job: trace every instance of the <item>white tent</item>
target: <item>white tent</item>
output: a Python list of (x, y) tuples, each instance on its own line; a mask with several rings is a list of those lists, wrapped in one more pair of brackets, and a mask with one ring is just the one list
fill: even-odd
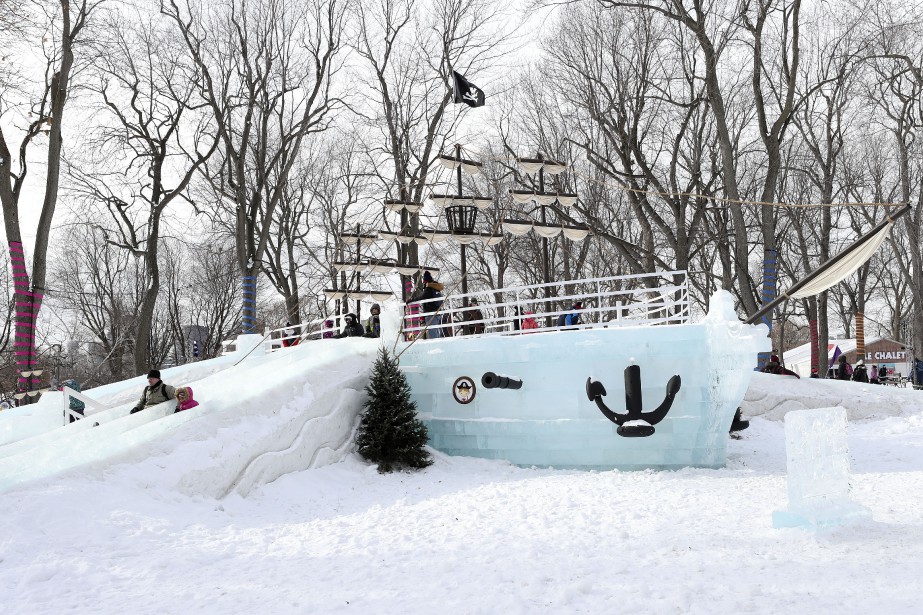
[[(811, 370), (811, 343), (806, 343), (784, 352), (783, 353), (783, 363), (786, 368), (793, 371), (802, 377), (809, 377)], [(844, 339), (840, 340), (828, 340), (828, 359), (833, 357), (837, 348), (844, 354), (857, 350), (856, 339)]]

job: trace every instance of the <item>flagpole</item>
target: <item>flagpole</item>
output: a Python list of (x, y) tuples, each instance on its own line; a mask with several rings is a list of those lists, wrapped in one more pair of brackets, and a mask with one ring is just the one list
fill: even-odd
[(774, 300), (766, 305), (745, 321), (748, 324), (755, 324), (764, 316), (771, 313), (775, 307), (790, 298), (791, 293), (796, 292), (819, 277), (841, 260), (857, 250), (878, 232), (910, 211), (912, 205), (906, 204), (892, 215), (886, 215), (885, 219), (847, 248), (840, 253), (832, 257), (814, 271), (788, 289)]

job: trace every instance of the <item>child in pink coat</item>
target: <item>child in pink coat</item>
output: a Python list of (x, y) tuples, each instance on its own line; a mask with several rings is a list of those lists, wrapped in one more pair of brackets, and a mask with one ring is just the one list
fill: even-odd
[(176, 412), (187, 410), (199, 405), (198, 402), (193, 399), (193, 391), (191, 387), (178, 387), (175, 392), (178, 403), (175, 413)]

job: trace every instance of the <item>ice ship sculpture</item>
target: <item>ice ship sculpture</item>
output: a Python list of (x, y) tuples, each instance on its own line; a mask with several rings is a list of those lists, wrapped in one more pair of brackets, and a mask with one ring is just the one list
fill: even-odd
[[(403, 326), (400, 347), (400, 362), (434, 447), (448, 454), (503, 459), (522, 466), (593, 469), (723, 467), (729, 427), (747, 388), (758, 352), (771, 350), (765, 325), (743, 325), (736, 315), (731, 294), (720, 290), (711, 297), (709, 313), (697, 323), (689, 323), (685, 272), (561, 282), (552, 301), (534, 288), (520, 287), (445, 297), (438, 319), (427, 323), (408, 310)], [(616, 376), (632, 366), (627, 382), (626, 413), (602, 411), (599, 401), (606, 387), (614, 400), (626, 392)], [(465, 299), (478, 298), (485, 334), (465, 336), (459, 323), (472, 324)], [(556, 327), (559, 316), (572, 312), (574, 303), (582, 304), (580, 323)], [(664, 400), (659, 408), (645, 413), (641, 405), (641, 397)], [(439, 327), (443, 335), (436, 339), (423, 339), (428, 328)], [(503, 378), (522, 383), (519, 388), (495, 386)], [(532, 329), (522, 326), (529, 318), (546, 326)], [(656, 277), (662, 285), (655, 287), (647, 276)]]

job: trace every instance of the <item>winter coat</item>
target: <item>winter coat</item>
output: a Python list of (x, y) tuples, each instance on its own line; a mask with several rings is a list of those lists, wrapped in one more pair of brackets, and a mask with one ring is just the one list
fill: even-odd
[(176, 399), (175, 390), (173, 386), (167, 385), (160, 379), (154, 386), (146, 386), (138, 402), (131, 412), (134, 413), (146, 408), (165, 402), (172, 399)]
[(522, 322), (522, 329), (525, 330), (538, 329), (538, 324), (535, 318), (530, 312), (526, 312), (525, 317)]
[[(410, 300), (419, 302), (442, 297), (442, 291), (445, 285), (434, 281), (425, 283), (423, 290)], [(420, 306), (421, 311), (425, 313), (437, 312), (442, 305), (442, 301), (431, 301), (426, 303), (422, 303)]]
[(365, 333), (363, 326), (353, 319), (352, 321), (348, 321), (343, 331), (335, 336), (334, 337), (338, 339), (349, 337), (363, 337)]
[(796, 373), (792, 371), (785, 368), (777, 363), (771, 362), (763, 368), (763, 372), (777, 375), (790, 376), (794, 376), (800, 380), (800, 376)]
[(464, 334), (466, 335), (481, 334), (485, 332), (485, 323), (472, 321), (480, 321), (484, 319), (482, 311), (476, 307), (466, 310), (463, 315), (463, 323), (467, 323), (463, 325)]
[(559, 315), (557, 323), (557, 326), (561, 327), (566, 326), (574, 326), (580, 324), (580, 313), (575, 311), (564, 314)]
[(179, 402), (175, 411), (176, 412), (187, 410), (200, 405), (193, 397), (193, 392), (192, 388), (187, 386), (188, 387), (177, 387), (176, 392), (177, 398), (178, 400), (185, 395), (185, 399)]
[(282, 343), (283, 347), (289, 347), (297, 345), (300, 341), (296, 331), (293, 327), (292, 329), (284, 329)]
[(837, 372), (837, 379), (842, 380), (850, 380), (853, 370), (849, 363), (845, 361), (840, 361), (839, 366)]
[(375, 338), (380, 337), (380, 319), (379, 315), (372, 314), (366, 321), (364, 333), (365, 337), (373, 337)]
[(853, 369), (852, 380), (854, 381), (868, 383), (869, 379), (867, 369), (865, 365), (858, 365)]

